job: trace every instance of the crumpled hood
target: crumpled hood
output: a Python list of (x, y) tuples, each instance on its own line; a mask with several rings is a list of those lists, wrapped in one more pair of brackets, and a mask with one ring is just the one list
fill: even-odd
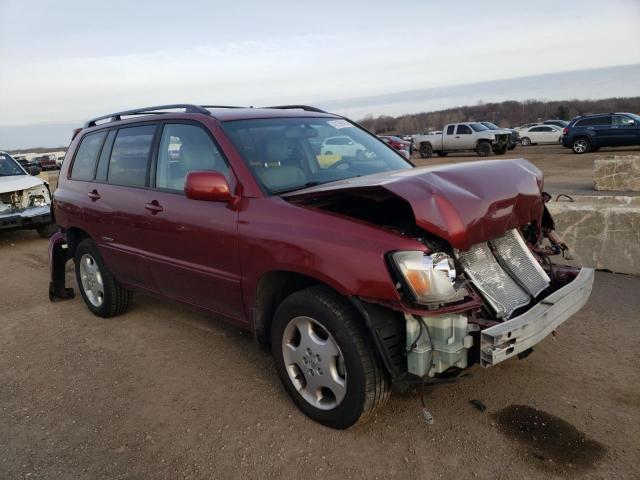
[(13, 192), (19, 190), (23, 190), (42, 185), (45, 183), (42, 179), (34, 176), (33, 175), (22, 175), (0, 176), (0, 193), (4, 193)]
[(365, 176), (330, 183), (293, 192), (282, 196), (291, 199), (330, 195), (338, 192), (378, 189), (383, 189), (407, 201), (412, 209), (418, 226), (448, 241), (452, 247), (465, 250), (475, 244), (498, 237), (508, 230), (541, 218), (543, 206), (541, 195), (543, 180), (542, 172), (525, 159), (507, 160), (474, 161), (464, 163), (411, 169)]

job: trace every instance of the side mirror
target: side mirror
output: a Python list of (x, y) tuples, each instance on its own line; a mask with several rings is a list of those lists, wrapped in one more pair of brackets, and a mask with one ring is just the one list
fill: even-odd
[(216, 171), (193, 171), (186, 174), (184, 191), (187, 198), (205, 201), (230, 202), (233, 198), (229, 185), (224, 175)]
[(37, 166), (29, 166), (27, 169), (27, 171), (30, 175), (35, 176), (39, 175), (41, 173), (41, 169)]

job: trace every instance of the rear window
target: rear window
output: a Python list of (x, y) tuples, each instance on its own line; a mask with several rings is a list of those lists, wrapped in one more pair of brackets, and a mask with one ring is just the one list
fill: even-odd
[(126, 186), (145, 186), (147, 169), (149, 159), (156, 127), (155, 125), (146, 125), (144, 126), (132, 127), (119, 129), (114, 142), (110, 159), (107, 179), (109, 183)]
[(97, 158), (101, 148), (106, 132), (102, 131), (86, 135), (82, 140), (75, 156), (71, 173), (71, 178), (77, 180), (93, 180)]

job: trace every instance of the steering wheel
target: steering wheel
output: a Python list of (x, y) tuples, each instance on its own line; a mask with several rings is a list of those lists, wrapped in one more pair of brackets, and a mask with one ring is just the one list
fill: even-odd
[[(337, 170), (340, 166), (345, 165), (347, 169), (351, 163), (351, 160), (341, 159), (334, 163), (329, 166), (328, 169), (333, 170)], [(344, 171), (345, 168), (340, 169)]]

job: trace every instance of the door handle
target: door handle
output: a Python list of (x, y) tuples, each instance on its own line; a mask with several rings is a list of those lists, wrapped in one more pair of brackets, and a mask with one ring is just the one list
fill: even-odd
[(95, 201), (101, 198), (100, 194), (94, 188), (94, 190), (88, 193), (87, 196), (93, 201)]
[(151, 201), (153, 202), (147, 203), (145, 205), (145, 209), (149, 210), (154, 215), (158, 213), (163, 211), (163, 207), (155, 200)]

